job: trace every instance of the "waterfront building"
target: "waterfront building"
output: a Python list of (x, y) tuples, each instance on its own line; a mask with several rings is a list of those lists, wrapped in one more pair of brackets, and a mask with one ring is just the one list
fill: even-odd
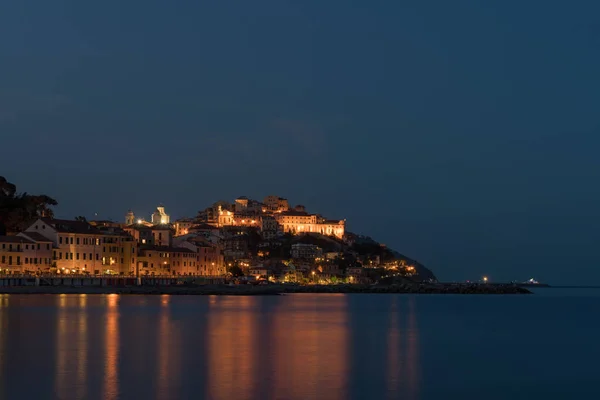
[(199, 271), (195, 253), (191, 249), (166, 246), (149, 245), (149, 246), (140, 246), (138, 259), (135, 270), (131, 272), (138, 276), (161, 276), (184, 275), (198, 275)]
[(37, 272), (42, 272), (51, 268), (52, 262), (52, 242), (48, 239), (40, 235), (34, 234), (26, 235), (20, 234), (16, 236), (0, 236), (0, 274), (32, 273)]
[(226, 271), (223, 253), (220, 245), (215, 244), (200, 235), (187, 235), (184, 240), (180, 240), (181, 237), (175, 238), (174, 243), (175, 247), (182, 247), (193, 251), (197, 257), (196, 259), (198, 268), (197, 273), (198, 275), (207, 276), (221, 276), (225, 275)]
[(105, 274), (127, 274), (135, 260), (135, 243), (132, 237), (122, 230), (117, 228), (108, 228), (102, 229), (95, 227), (84, 221), (75, 221), (44, 218), (40, 218), (23, 232), (26, 236), (36, 232), (53, 242), (52, 267), (59, 272)]

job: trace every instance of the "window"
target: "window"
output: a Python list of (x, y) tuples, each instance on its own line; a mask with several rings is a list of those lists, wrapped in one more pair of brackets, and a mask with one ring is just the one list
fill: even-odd
[(86, 253), (83, 253), (83, 260), (86, 260)]
[(71, 237), (70, 240), (70, 244), (73, 244), (73, 237)]
[(49, 250), (50, 250), (50, 244), (46, 244), (46, 249)]
[(61, 261), (63, 257), (62, 256), (62, 252), (59, 252), (59, 258)]
[(4, 264), (6, 261), (6, 259), (4, 255), (2, 257), (2, 263)]
[(28, 259), (26, 256), (24, 263), (27, 264), (28, 264)]
[(20, 256), (17, 256), (17, 265), (20, 265), (21, 263), (21, 261)]
[(121, 258), (121, 264), (125, 263), (124, 262), (124, 258)]
[(99, 260), (99, 254), (96, 254), (96, 260)]
[(93, 259), (92, 254), (93, 253), (89, 253), (89, 260), (92, 260)]
[(61, 235), (59, 238), (59, 244), (62, 244), (63, 242), (63, 238)]
[(8, 259), (9, 262), (7, 263), (10, 265), (12, 265), (12, 256), (9, 256)]
[(37, 246), (37, 250), (40, 250), (40, 245), (38, 242)]
[(45, 225), (42, 225), (42, 229), (44, 230), (45, 229)]
[(76, 238), (76, 244), (79, 245), (80, 243), (80, 238)]
[(9, 251), (12, 251), (12, 244), (9, 244)]
[(36, 264), (38, 264), (38, 259), (36, 258), (34, 258), (34, 264), (38, 265)]

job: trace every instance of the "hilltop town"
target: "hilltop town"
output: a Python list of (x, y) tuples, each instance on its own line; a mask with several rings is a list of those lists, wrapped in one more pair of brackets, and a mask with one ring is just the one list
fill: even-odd
[(243, 196), (231, 202), (219, 201), (201, 211), (194, 217), (172, 221), (165, 207), (160, 204), (150, 216), (136, 215), (132, 210), (126, 213), (123, 221), (89, 220), (82, 216), (72, 220), (55, 219), (47, 208), (40, 212), (33, 212), (34, 218), (0, 237), (0, 274), (72, 274), (146, 276), (185, 276), (306, 283), (372, 282), (388, 276), (403, 276), (418, 280), (435, 280), (435, 276), (420, 264), (399, 254), (365, 236), (356, 235), (346, 230), (346, 219), (328, 219), (316, 213), (310, 213), (304, 205), (291, 206), (287, 199), (270, 195), (259, 201)]

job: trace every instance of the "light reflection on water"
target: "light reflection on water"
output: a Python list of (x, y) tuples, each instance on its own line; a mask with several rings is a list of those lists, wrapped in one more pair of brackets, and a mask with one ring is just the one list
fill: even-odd
[(488, 398), (596, 398), (600, 391), (596, 383), (600, 346), (595, 345), (600, 334), (600, 296), (434, 296), (370, 295), (306, 295), (260, 297), (69, 295), (0, 295), (0, 400), (27, 399), (227, 399), (294, 400)]
[[(364, 377), (351, 375), (362, 370), (354, 364), (364, 362), (355, 350), (368, 357), (371, 349), (388, 362), (381, 366), (387, 384), (382, 390), (395, 398), (399, 392), (412, 399), (417, 397), (417, 348), (407, 349), (418, 345), (415, 318), (410, 298), (396, 298), (391, 308), (378, 311), (375, 318), (361, 328), (372, 333), (365, 337), (352, 331), (359, 322), (351, 312), (351, 297), (345, 295), (265, 297), (201, 297), (89, 295), (21, 296), (0, 296), (0, 368), (1, 398), (117, 399), (146, 397), (157, 399), (201, 398), (216, 399), (323, 399), (333, 400), (352, 398), (353, 382)], [(18, 385), (31, 378), (30, 366), (35, 364), (37, 373), (47, 377), (30, 386)], [(385, 346), (372, 348), (371, 339), (377, 340)], [(22, 359), (23, 352), (31, 357)]]

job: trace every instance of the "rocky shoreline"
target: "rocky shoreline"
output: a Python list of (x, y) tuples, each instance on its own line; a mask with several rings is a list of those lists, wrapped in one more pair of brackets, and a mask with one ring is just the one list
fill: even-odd
[(263, 285), (182, 285), (158, 286), (21, 286), (0, 287), (0, 294), (120, 294), (143, 295), (282, 295), (294, 293), (331, 293), (352, 294), (356, 293), (401, 294), (529, 294), (533, 293), (525, 288), (510, 284), (502, 285), (452, 284), (416, 284), (366, 285), (287, 285), (283, 284)]

